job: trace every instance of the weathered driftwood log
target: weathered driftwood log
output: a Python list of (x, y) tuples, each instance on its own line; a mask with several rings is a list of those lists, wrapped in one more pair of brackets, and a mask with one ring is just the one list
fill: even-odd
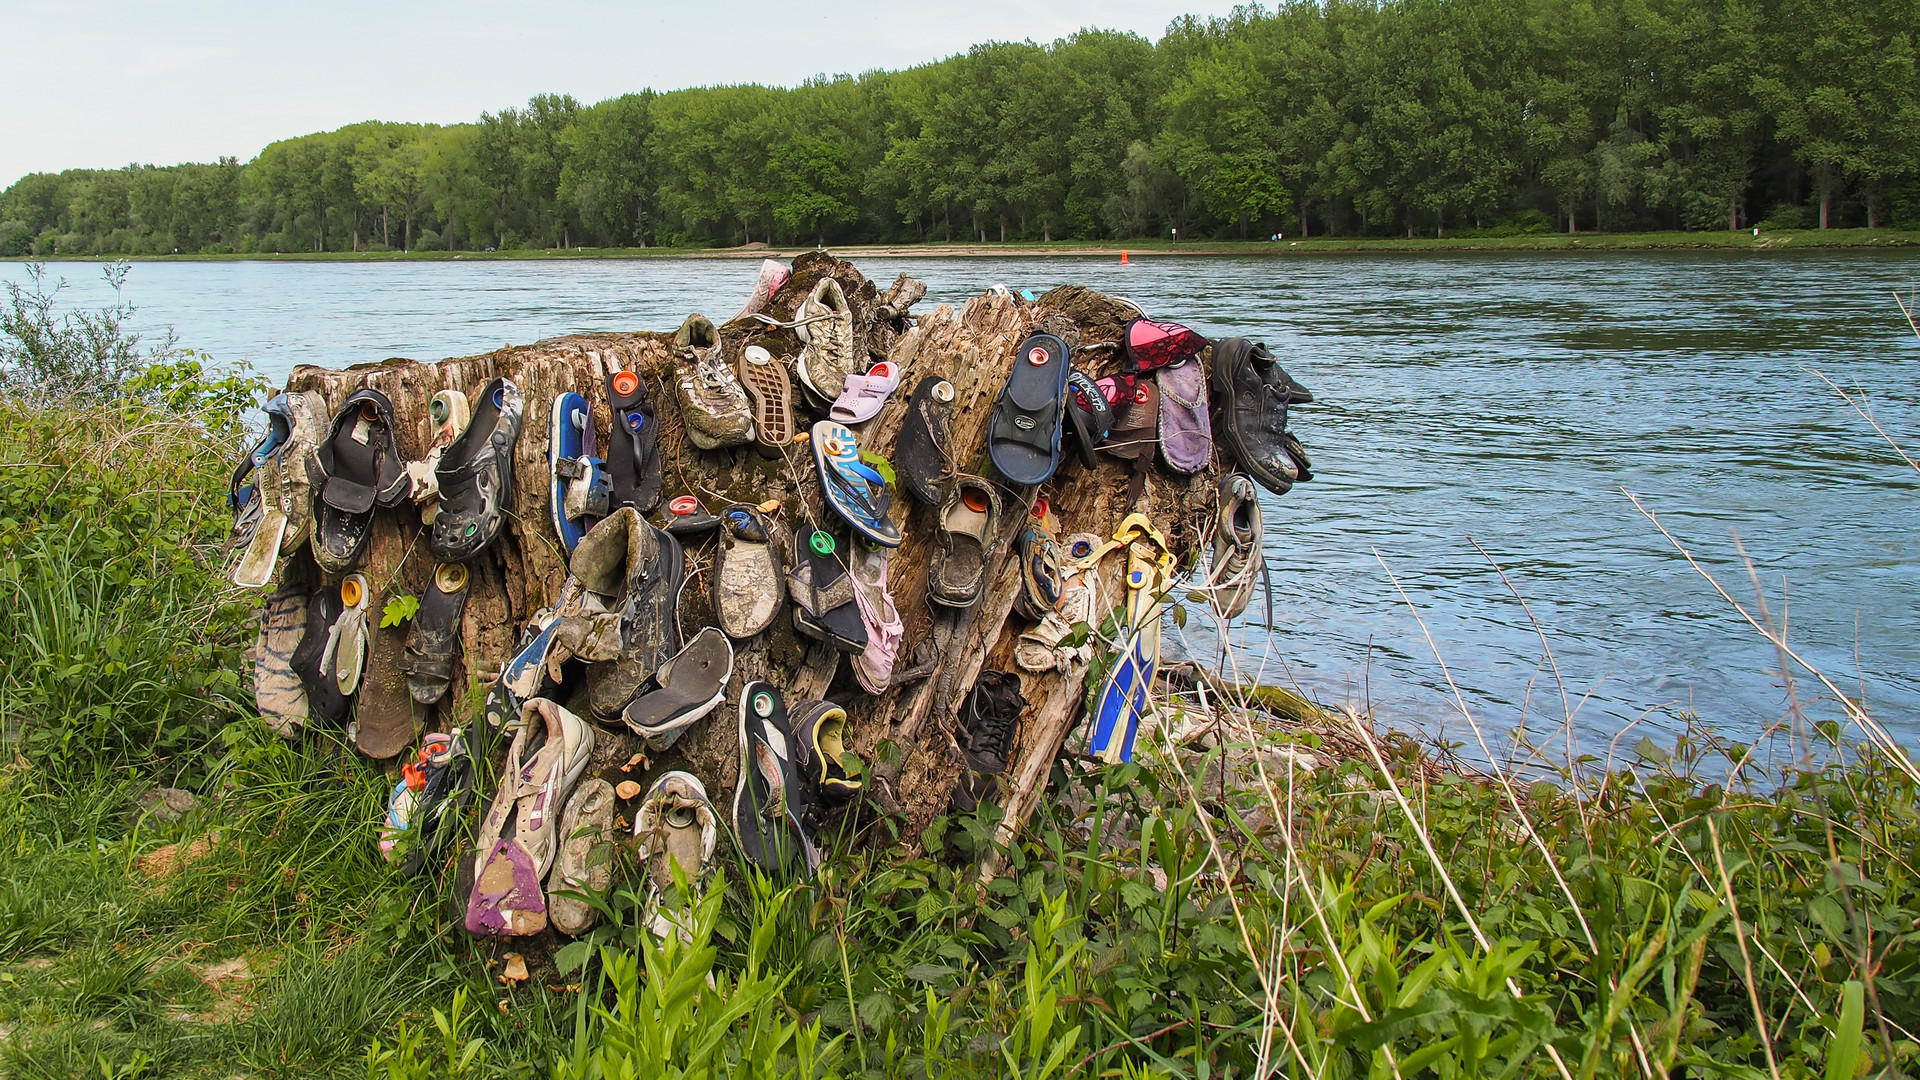
[[(756, 639), (739, 643), (728, 703), (661, 757), (628, 766), (642, 745), (622, 728), (600, 727), (593, 769), (615, 783), (673, 767), (693, 771), (724, 806), (737, 780), (738, 750), (732, 703), (745, 681), (764, 678), (786, 688), (790, 699), (825, 696), (847, 706), (854, 750), (870, 763), (870, 796), (863, 810), (902, 815), (898, 829), (865, 832), (911, 844), (945, 807), (962, 768), (956, 713), (981, 669), (1015, 670), (1011, 649), (1025, 623), (1009, 618), (1019, 580), (1013, 544), (1036, 495), (1047, 499), (1064, 530), (1110, 534), (1127, 511), (1128, 463), (1107, 458), (1091, 472), (1071, 454), (1052, 481), (1037, 490), (1003, 488), (1006, 505), (984, 598), (968, 612), (953, 612), (925, 600), (935, 540), (934, 511), (898, 492), (893, 513), (907, 539), (892, 559), (889, 581), (907, 628), (899, 665), (910, 666), (916, 653), (933, 658), (932, 674), (874, 697), (864, 693), (837, 654), (797, 636), (785, 617)], [(609, 369), (633, 370), (646, 377), (658, 405), (666, 497), (694, 493), (713, 511), (720, 503), (778, 501), (784, 526), (796, 530), (826, 518), (809, 447), (797, 444), (776, 460), (748, 448), (700, 452), (682, 438), (671, 381), (678, 367), (669, 332), (567, 336), (477, 356), (426, 363), (400, 359), (338, 371), (301, 366), (290, 375), (289, 389), (320, 391), (333, 409), (362, 385), (378, 388), (394, 402), (401, 454), (418, 459), (428, 448), (428, 401), (447, 387), (473, 395), (495, 375), (513, 379), (526, 399), (525, 423), (516, 454), (513, 517), (499, 541), (476, 558), (462, 636), (465, 657), (446, 701), (430, 710), (416, 708), (416, 731), (477, 726), (482, 689), (509, 655), (530, 615), (557, 599), (566, 572), (549, 520), (547, 445), (554, 397), (575, 390), (591, 401), (603, 448), (610, 419), (602, 380)], [(787, 319), (823, 274), (840, 280), (855, 315), (856, 339), (880, 344), (903, 372), (901, 390), (858, 434), (862, 448), (891, 453), (911, 389), (930, 373), (946, 377), (957, 389), (952, 433), (965, 470), (992, 478), (983, 439), (994, 402), (1012, 367), (1018, 342), (1039, 325), (1064, 336), (1090, 372), (1105, 375), (1120, 362), (1111, 346), (1131, 311), (1097, 292), (1065, 286), (1032, 303), (993, 293), (911, 318), (894, 318), (887, 300), (913, 297), (918, 282), (898, 282), (884, 296), (850, 264), (820, 252), (801, 256), (768, 312)], [(1038, 804), (1053, 760), (1082, 709), (1080, 680), (1057, 673), (1023, 677), (1029, 708), (1009, 776), (1007, 836)], [(415, 510), (405, 506), (383, 514), (365, 563), (377, 610), (395, 593), (422, 594), (434, 566)], [(1134, 509), (1148, 513), (1183, 556), (1194, 547), (1211, 504), (1214, 475), (1181, 478), (1156, 467)], [(713, 623), (711, 592), (712, 540), (690, 544), (679, 616), (686, 637)], [(748, 320), (721, 328), (727, 357), (754, 342), (785, 358), (800, 349), (794, 334)], [(1123, 556), (1102, 565), (1098, 597), (1104, 611), (1122, 600)]]

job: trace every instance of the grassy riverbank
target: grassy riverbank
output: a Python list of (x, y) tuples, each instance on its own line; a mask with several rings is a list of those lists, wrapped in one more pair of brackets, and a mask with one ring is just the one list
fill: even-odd
[[(283, 744), (250, 712), (248, 683), (249, 600), (220, 577), (226, 469), (243, 440), (230, 418), (249, 385), (179, 362), (82, 399), (0, 403), (0, 746), (0, 1073), (8, 1077), (879, 1077), (1247, 1076), (1330, 1077), (1905, 1075), (1920, 1052), (1919, 781), (1904, 760), (1852, 744), (1818, 712), (1794, 715), (1803, 743), (1829, 764), (1798, 766), (1698, 732), (1674, 746), (1645, 743), (1581, 760), (1569, 745), (1519, 779), (1437, 767), (1434, 756), (1353, 716), (1287, 721), (1256, 700), (1166, 696), (1169, 726), (1211, 721), (1211, 732), (1186, 744), (1144, 739), (1140, 764), (1104, 770), (1063, 759), (1048, 803), (983, 888), (993, 815), (945, 817), (919, 837), (869, 813), (813, 881), (755, 880), (725, 854), (693, 944), (657, 945), (643, 930), (635, 892), (616, 890), (595, 944), (522, 981), (503, 979), (502, 949), (463, 934), (447, 875), (403, 880), (376, 853), (376, 834), (391, 776), (323, 735)], [(186, 810), (154, 803), (159, 787), (194, 793)], [(1720, 717), (1725, 726), (1756, 731), (1760, 717)]]
[[(1920, 231), (1835, 229), (1764, 232), (1757, 237), (1748, 232), (1542, 233), (1504, 236), (1396, 237), (1317, 237), (1304, 240), (1171, 242), (1167, 240), (904, 244), (834, 247), (842, 257), (900, 257), (904, 258), (1090, 256), (1118, 258), (1123, 251), (1134, 257), (1179, 256), (1284, 256), (1309, 254), (1726, 250), (1735, 251), (1784, 251), (1813, 249), (1920, 248)], [(501, 251), (326, 252), (153, 256), (131, 256), (132, 261), (179, 262), (276, 261), (309, 262), (375, 262), (670, 258), (790, 258), (809, 248), (755, 245), (731, 248), (695, 247), (516, 249)], [(68, 261), (98, 262), (99, 258), (80, 256)], [(36, 261), (60, 261), (69, 257), (55, 256)]]

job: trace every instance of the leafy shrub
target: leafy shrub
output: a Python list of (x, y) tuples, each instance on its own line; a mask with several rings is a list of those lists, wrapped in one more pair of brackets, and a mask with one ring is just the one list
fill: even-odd
[(1779, 204), (1774, 207), (1765, 219), (1757, 223), (1765, 231), (1806, 229), (1813, 226), (1815, 219), (1813, 208), (1799, 205)]
[[(191, 752), (208, 745), (224, 721), (246, 707), (241, 655), (248, 638), (249, 604), (219, 576), (220, 546), (230, 523), (223, 482), (244, 438), (240, 415), (260, 393), (261, 382), (243, 369), (227, 370), (167, 342), (149, 349), (124, 327), (133, 307), (122, 300), (97, 312), (60, 312), (57, 302), (65, 282), (49, 283), (36, 266), (27, 286), (9, 285), (10, 310), (0, 311), (0, 599), (0, 735), (19, 759), (67, 778), (133, 765), (177, 775), (198, 769)], [(107, 270), (116, 290), (126, 281), (125, 264)]]

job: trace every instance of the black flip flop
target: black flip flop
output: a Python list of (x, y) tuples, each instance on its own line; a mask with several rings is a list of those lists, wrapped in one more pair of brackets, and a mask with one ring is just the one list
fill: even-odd
[(787, 570), (788, 590), (794, 602), (793, 621), (798, 632), (849, 654), (864, 653), (869, 641), (854, 592), (854, 581), (844, 559), (844, 541), (823, 530), (801, 530), (794, 535), (794, 557)]
[(910, 397), (907, 413), (897, 437), (893, 459), (901, 485), (930, 508), (939, 506), (955, 473), (950, 447), (949, 419), (954, 395), (952, 384), (936, 374), (923, 378)]
[(469, 590), (470, 577), (467, 565), (460, 563), (443, 563), (437, 567), (418, 610), (411, 622), (406, 641), (406, 654), (401, 664), (412, 698), (419, 703), (430, 705), (440, 701), (449, 689), (455, 663), (460, 654), (460, 634), (462, 617)]
[(631, 505), (644, 514), (657, 506), (661, 495), (662, 479), (658, 457), (655, 412), (645, 381), (635, 372), (615, 372), (607, 377), (607, 390), (613, 421), (607, 465), (612, 483), (612, 506)]
[(741, 763), (733, 807), (733, 827), (743, 855), (765, 871), (782, 871), (797, 862), (796, 868), (809, 875), (817, 866), (820, 855), (804, 822), (809, 808), (794, 762), (788, 715), (780, 690), (771, 683), (756, 680), (743, 686), (739, 709), (739, 740)]
[(1049, 479), (1060, 464), (1067, 381), (1070, 372), (1069, 349), (1063, 340), (1051, 334), (1034, 334), (1024, 341), (1017, 351), (1012, 371), (995, 405), (988, 433), (988, 452), (995, 466), (1008, 481), (1020, 485), (1037, 485)]
[(292, 654), (290, 665), (307, 691), (309, 723), (322, 722), (343, 729), (350, 716), (351, 700), (340, 691), (338, 681), (330, 671), (323, 671), (320, 664), (331, 629), (344, 610), (339, 587), (324, 585), (314, 590), (308, 600), (305, 636)]

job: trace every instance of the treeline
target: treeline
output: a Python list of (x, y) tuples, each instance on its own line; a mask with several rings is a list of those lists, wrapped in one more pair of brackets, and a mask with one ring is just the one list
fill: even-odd
[(996, 43), (913, 69), (815, 80), (790, 90), (750, 85), (630, 94), (589, 106), (555, 94), (454, 127), (370, 122), (271, 144), (252, 161), (30, 174), (0, 194), (0, 255), (351, 251), (820, 242), (1098, 238), (1369, 234), (1774, 227), (1920, 225), (1920, 4), (1900, 0), (1329, 0), (1176, 22), (1159, 41), (1091, 29), (1052, 44)]

